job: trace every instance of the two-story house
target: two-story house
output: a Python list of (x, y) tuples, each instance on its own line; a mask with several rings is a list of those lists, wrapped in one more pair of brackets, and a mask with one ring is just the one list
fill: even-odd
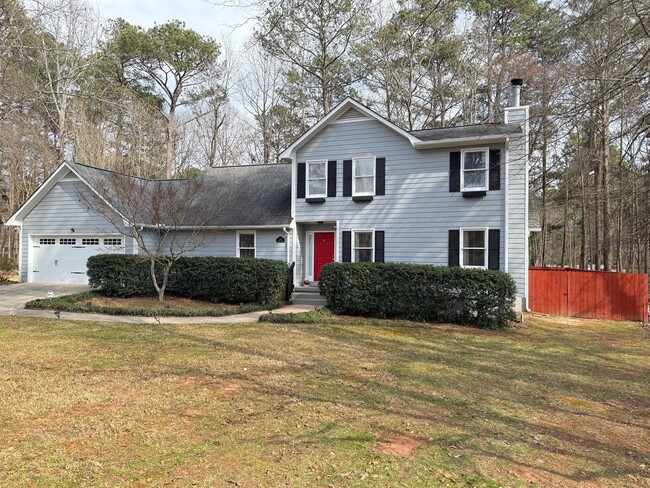
[[(208, 171), (209, 190), (216, 200), (228, 192), (230, 205), (202, 224), (221, 229), (218, 236), (190, 254), (281, 259), (296, 263), (295, 284), (317, 283), (321, 267), (328, 262), (399, 262), (498, 269), (511, 274), (517, 285), (517, 309), (526, 307), (528, 255), (527, 203), (528, 173), (528, 107), (514, 105), (505, 109), (505, 123), (405, 131), (349, 97), (343, 101), (282, 153), (282, 164), (215, 168)], [(138, 245), (82, 203), (78, 197), (79, 185), (90, 187), (107, 171), (64, 162), (7, 223), (21, 226), (21, 280), (40, 282), (85, 282), (85, 259), (99, 252), (138, 252)]]

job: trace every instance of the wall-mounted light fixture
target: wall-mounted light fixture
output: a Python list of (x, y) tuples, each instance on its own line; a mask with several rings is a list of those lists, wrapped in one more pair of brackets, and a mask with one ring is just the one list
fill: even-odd
[(279, 243), (283, 243), (285, 242), (285, 238), (282, 236), (280, 236), (276, 238), (276, 242)]
[(69, 230), (74, 233), (76, 231), (74, 230), (76, 229), (72, 228)]

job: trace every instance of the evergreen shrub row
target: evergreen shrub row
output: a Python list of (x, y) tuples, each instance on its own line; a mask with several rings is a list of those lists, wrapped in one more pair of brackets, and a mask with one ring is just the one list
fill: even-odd
[[(181, 257), (175, 264), (170, 273), (167, 293), (177, 296), (208, 300), (219, 303), (274, 303), (280, 299), (285, 285), (289, 265), (282, 261), (263, 259), (245, 259), (226, 257)], [(90, 256), (87, 267), (90, 287), (99, 289), (104, 295), (123, 297), (155, 294), (150, 275), (150, 262), (148, 258), (133, 255), (113, 254)]]
[(514, 319), (515, 283), (507, 273), (492, 270), (440, 267), (428, 265), (389, 263), (330, 263), (321, 268), (319, 278), (320, 292), (327, 298), (327, 307), (335, 314), (354, 315), (468, 325), (487, 328), (498, 328), (506, 326), (508, 320)]

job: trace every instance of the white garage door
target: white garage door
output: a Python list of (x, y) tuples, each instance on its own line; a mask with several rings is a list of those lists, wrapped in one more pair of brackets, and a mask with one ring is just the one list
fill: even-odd
[(86, 272), (86, 265), (88, 257), (103, 253), (124, 253), (124, 238), (116, 236), (83, 236), (71, 235), (69, 236), (42, 236), (32, 237), (32, 261), (31, 274), (32, 282), (73, 284), (85, 284), (89, 281)]

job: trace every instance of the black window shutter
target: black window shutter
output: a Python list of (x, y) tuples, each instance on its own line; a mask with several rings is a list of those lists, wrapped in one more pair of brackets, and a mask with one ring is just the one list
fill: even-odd
[(498, 149), (494, 150), (489, 150), (489, 190), (500, 190), (501, 170), (501, 160), (500, 162), (501, 151)]
[(448, 258), (448, 263), (449, 267), (455, 267), (459, 266), (460, 240), (460, 231), (456, 229), (449, 229)]
[(383, 263), (385, 258), (385, 231), (375, 231), (375, 257), (374, 261), (376, 262)]
[(306, 163), (298, 163), (297, 174), (297, 198), (305, 198), (306, 171)]
[(449, 192), (461, 192), (461, 180), (460, 176), (461, 168), (461, 152), (450, 152), (450, 159)]
[(351, 262), (351, 231), (342, 231), (342, 262)]
[(384, 157), (376, 158), (376, 195), (385, 195), (385, 165), (386, 161)]
[(348, 196), (352, 196), (352, 160), (343, 160), (343, 195), (344, 197)]
[(337, 181), (336, 183), (337, 171), (337, 160), (329, 160), (328, 163), (328, 178), (327, 197), (336, 197), (336, 187)]
[(488, 268), (494, 270), (500, 270), (500, 229), (489, 229), (488, 246)]

